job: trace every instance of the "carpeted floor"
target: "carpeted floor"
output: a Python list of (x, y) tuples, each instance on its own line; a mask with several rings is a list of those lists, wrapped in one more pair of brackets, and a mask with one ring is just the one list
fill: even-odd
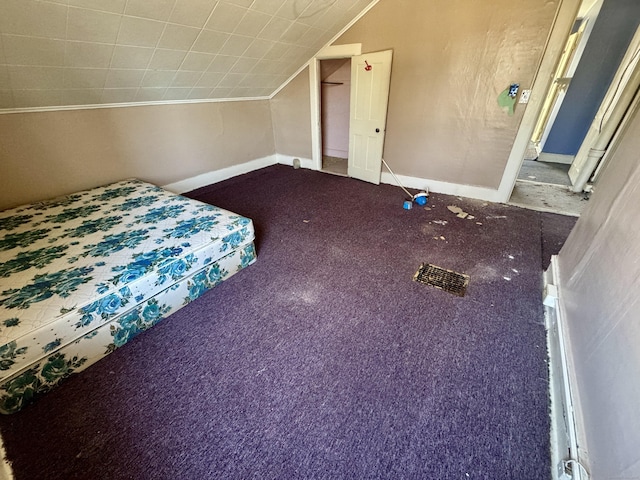
[[(191, 196), (253, 218), (256, 227), (258, 261), (17, 414), (0, 418), (0, 430), (17, 479), (464, 479), (545, 479), (550, 478), (548, 380), (541, 299), (541, 271), (562, 243), (576, 219), (506, 206), (431, 194), (427, 208), (402, 209), (403, 191), (388, 185), (376, 186), (347, 178), (276, 165), (193, 192)], [(422, 261), (471, 275), (466, 297), (461, 298), (411, 280)], [(476, 218), (459, 218), (446, 207), (456, 205)]]

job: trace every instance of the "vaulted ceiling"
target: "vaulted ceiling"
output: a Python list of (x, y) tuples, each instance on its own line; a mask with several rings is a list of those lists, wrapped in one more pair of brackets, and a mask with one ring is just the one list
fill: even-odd
[(322, 47), (365, 9), (372, 0), (0, 0), (0, 110), (27, 108), (165, 101), (269, 97)]

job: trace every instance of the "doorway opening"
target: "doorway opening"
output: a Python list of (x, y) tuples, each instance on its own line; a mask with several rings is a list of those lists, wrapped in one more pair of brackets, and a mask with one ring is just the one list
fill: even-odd
[[(509, 203), (530, 208), (579, 216), (596, 181), (598, 162), (613, 145), (612, 134), (603, 142), (603, 127), (607, 122), (616, 123), (610, 127), (615, 132), (631, 99), (623, 99), (616, 91), (627, 92), (627, 82), (621, 69), (630, 64), (633, 53), (628, 50), (634, 44), (637, 22), (633, 20), (640, 12), (639, 7), (616, 8), (615, 3), (598, 0), (583, 0), (552, 75), (553, 81), (543, 101), (516, 179)], [(589, 159), (599, 153), (599, 158), (593, 162)], [(612, 112), (621, 112), (619, 117)]]
[(311, 132), (312, 159), (315, 169), (323, 171), (323, 161), (321, 107), (321, 61), (335, 59), (349, 59), (350, 69), (349, 119), (348, 126), (344, 131), (348, 135), (347, 176), (356, 179), (376, 184), (380, 184), (384, 143), (393, 51), (389, 50), (361, 54), (361, 44), (342, 45), (325, 47), (309, 65), (312, 127)]
[(321, 170), (325, 172), (343, 176), (348, 176), (349, 131), (350, 113), (351, 67), (351, 58), (341, 58), (339, 59), (328, 59), (320, 61), (320, 104), (322, 161)]

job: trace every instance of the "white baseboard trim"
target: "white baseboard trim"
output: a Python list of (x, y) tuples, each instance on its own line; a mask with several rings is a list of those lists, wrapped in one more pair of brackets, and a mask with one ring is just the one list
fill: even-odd
[[(422, 190), (427, 188), (429, 192), (439, 193), (494, 202), (500, 202), (499, 191), (496, 189), (451, 183), (415, 177), (411, 177), (402, 175), (396, 175), (405, 188), (409, 188)], [(383, 172), (381, 176), (381, 183), (396, 185), (398, 184), (389, 172)]]
[(316, 169), (313, 160), (306, 158), (280, 154), (276, 154), (277, 163), (285, 165), (293, 166), (295, 158), (300, 161), (300, 168), (311, 169)]
[(161, 187), (172, 192), (180, 194), (234, 177), (246, 173), (279, 163), (275, 154), (244, 163), (209, 172), (202, 174), (163, 186)]
[[(209, 172), (162, 186), (165, 189), (175, 193), (184, 193), (246, 173), (276, 164), (293, 166), (295, 158), (300, 160), (300, 167), (313, 170), (317, 169), (312, 159), (281, 154), (275, 154), (241, 164)], [(429, 192), (446, 194), (494, 202), (499, 202), (499, 194), (498, 190), (481, 187), (457, 184), (401, 175), (396, 175), (406, 188), (422, 190), (426, 188)], [(381, 183), (393, 185), (399, 185), (390, 173), (384, 171), (381, 175)]]
[[(543, 276), (544, 280), (543, 302), (545, 306), (545, 325), (547, 332), (547, 347), (549, 358), (549, 369), (551, 430), (550, 434), (551, 444), (551, 455), (552, 479), (557, 480), (561, 478), (563, 461), (571, 460), (579, 461), (579, 454), (577, 442), (576, 422), (570, 378), (566, 331), (566, 323), (559, 280), (559, 268), (557, 258), (554, 254), (551, 259), (551, 264)], [(572, 478), (576, 480), (586, 480), (580, 469), (574, 468)]]
[(571, 165), (575, 159), (575, 155), (571, 155), (559, 154), (540, 152), (537, 160), (542, 162), (553, 163), (567, 164)]

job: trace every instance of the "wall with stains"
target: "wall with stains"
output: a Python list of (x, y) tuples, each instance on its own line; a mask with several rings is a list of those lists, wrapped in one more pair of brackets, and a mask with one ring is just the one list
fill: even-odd
[(411, 0), (382, 0), (337, 40), (334, 44), (362, 43), (362, 52), (371, 52), (388, 49), (394, 50), (384, 157), (397, 174), (474, 186), (497, 188), (503, 173), (522, 117), (524, 105), (517, 105), (514, 116), (508, 116), (497, 104), (497, 96), (513, 82), (521, 84), (521, 88), (530, 88), (558, 6), (558, 0), (542, 1), (538, 0), (475, 2), (464, 0), (432, 0), (424, 3)]
[(637, 206), (640, 202), (640, 113), (636, 112), (617, 149), (604, 170), (589, 204), (559, 254), (560, 296), (567, 323), (572, 377), (576, 389), (579, 442), (582, 458), (587, 462), (593, 479), (640, 479), (640, 337), (640, 210)]
[(0, 209), (52, 197), (134, 176), (161, 186), (205, 173), (272, 155), (275, 151), (269, 101), (243, 101), (238, 102), (187, 104), (26, 113), (0, 115)]

